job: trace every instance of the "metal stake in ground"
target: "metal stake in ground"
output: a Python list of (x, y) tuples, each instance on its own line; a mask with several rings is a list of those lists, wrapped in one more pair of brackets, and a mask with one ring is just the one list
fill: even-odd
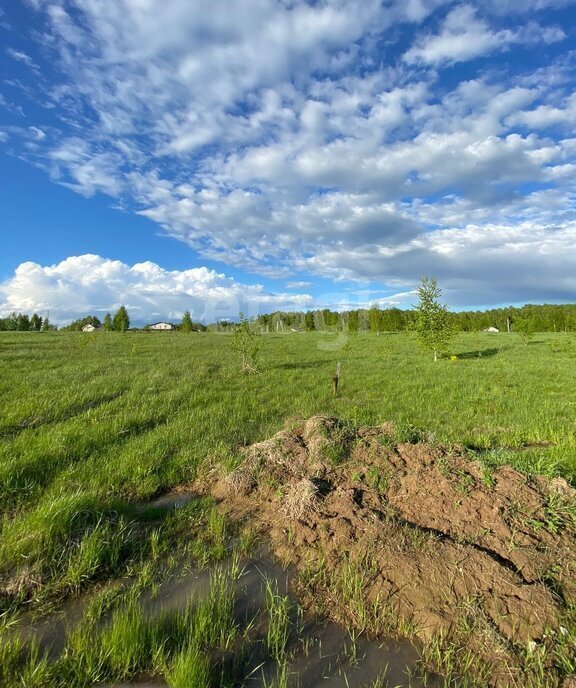
[(340, 362), (338, 362), (335, 374), (332, 378), (333, 384), (333, 391), (335, 397), (337, 394), (339, 381), (341, 365)]

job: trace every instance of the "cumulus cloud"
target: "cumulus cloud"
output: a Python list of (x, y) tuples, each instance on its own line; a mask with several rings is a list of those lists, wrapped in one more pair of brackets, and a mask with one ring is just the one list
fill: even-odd
[(576, 123), (576, 92), (565, 100), (560, 107), (549, 105), (540, 105), (531, 110), (521, 110), (511, 115), (508, 121), (512, 125), (521, 125), (533, 129), (545, 129), (558, 126), (572, 129)]
[(11, 312), (44, 313), (49, 311), (51, 322), (62, 323), (85, 314), (94, 314), (102, 317), (107, 312), (115, 311), (122, 304), (126, 305), (133, 322), (142, 324), (159, 319), (179, 320), (185, 310), (189, 310), (195, 320), (210, 322), (226, 318), (236, 318), (240, 311), (249, 316), (278, 309), (303, 309), (312, 305), (312, 297), (306, 294), (269, 293), (259, 284), (243, 284), (205, 267), (169, 271), (150, 261), (132, 265), (90, 254), (70, 257), (54, 265), (44, 266), (31, 262), (20, 263), (12, 277), (0, 284), (0, 315), (4, 316)]
[(349, 278), (360, 272), (375, 281), (382, 281), (400, 288), (404, 285), (415, 285), (414, 275), (441, 274), (446, 297), (453, 306), (479, 303), (490, 304), (527, 301), (573, 301), (576, 297), (576, 259), (573, 248), (576, 244), (576, 220), (561, 224), (544, 226), (526, 222), (516, 225), (469, 225), (459, 229), (444, 229), (426, 234), (394, 250), (356, 250), (345, 256), (331, 250), (319, 253), (303, 262), (312, 263), (312, 268), (334, 278)]
[[(57, 123), (50, 127), (31, 119), (10, 130), (11, 142), (19, 136), (24, 143), (20, 156), (45, 169), (52, 179), (86, 196), (105, 193), (121, 207), (146, 216), (203, 258), (283, 281), (293, 290), (317, 276), (335, 279), (374, 280), (409, 291), (422, 272), (434, 273), (457, 289), (456, 266), (480, 259), (480, 246), (507, 253), (505, 269), (482, 273), (502, 296), (517, 294), (509, 279), (548, 238), (554, 243), (576, 218), (573, 180), (576, 158), (573, 82), (574, 55), (554, 56), (566, 32), (548, 20), (542, 10), (566, 6), (570, 0), (550, 0), (454, 4), (446, 0), (356, 0), (230, 3), (226, 0), (188, 0), (94, 2), (90, 0), (34, 0), (44, 30), (36, 36), (51, 63), (31, 91)], [(529, 46), (552, 46), (550, 55), (528, 70), (520, 59), (510, 60), (516, 68), (502, 69), (501, 56)], [(471, 303), (481, 303), (483, 288), (480, 279), (461, 284)], [(553, 271), (540, 271), (542, 294), (555, 294)], [(510, 230), (518, 247), (499, 241)], [(445, 245), (446, 237), (456, 245), (452, 254)], [(471, 60), (486, 57), (480, 67)]]
[(497, 51), (507, 50), (514, 43), (534, 44), (539, 43), (547, 44), (565, 39), (566, 35), (560, 27), (541, 27), (534, 22), (514, 30), (506, 29), (492, 30), (487, 22), (477, 18), (476, 9), (470, 5), (463, 5), (455, 8), (448, 14), (439, 33), (419, 38), (415, 46), (406, 52), (403, 59), (408, 63), (418, 63), (430, 65), (451, 64), (468, 60)]

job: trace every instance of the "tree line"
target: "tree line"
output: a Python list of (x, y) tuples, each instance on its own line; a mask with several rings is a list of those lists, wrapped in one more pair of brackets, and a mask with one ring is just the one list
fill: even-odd
[[(371, 332), (375, 333), (409, 331), (415, 330), (417, 326), (418, 314), (416, 309), (383, 308), (375, 305), (367, 309), (360, 309), (338, 312), (327, 309), (303, 312), (288, 312), (278, 311), (257, 317), (256, 321), (265, 332), (293, 330), (305, 331), (328, 331)], [(467, 332), (480, 331), (493, 327), (501, 331), (518, 331), (551, 332), (576, 331), (576, 304), (554, 305), (549, 304), (541, 305), (529, 304), (521, 307), (508, 307), (477, 311), (447, 312), (447, 319), (455, 330)]]
[[(414, 309), (382, 308), (375, 305), (366, 309), (358, 309), (341, 312), (324, 309), (290, 312), (278, 311), (258, 316), (255, 322), (263, 332), (289, 331), (338, 331), (383, 333), (415, 330), (417, 325), (417, 313)], [(537, 305), (530, 304), (520, 307), (507, 307), (478, 311), (449, 312), (447, 318), (456, 331), (479, 331), (494, 327), (501, 331), (534, 332), (551, 332), (576, 331), (576, 304), (555, 305), (551, 304)], [(87, 323), (107, 331), (125, 331), (130, 328), (130, 319), (126, 306), (122, 306), (113, 314), (108, 312), (101, 321), (96, 315), (86, 315), (59, 329), (63, 331), (80, 331)], [(0, 318), (0, 331), (47, 331), (57, 329), (49, 321), (48, 317), (42, 317), (35, 313), (31, 316), (21, 313), (12, 313), (4, 318)], [(174, 323), (174, 328), (183, 332), (210, 331), (233, 331), (237, 325), (229, 320), (207, 325), (192, 320), (190, 312), (186, 311), (179, 323)]]
[[(102, 320), (96, 315), (87, 315), (61, 327), (59, 331), (80, 331), (87, 325), (91, 325), (96, 329), (101, 329), (105, 331), (112, 331), (123, 332), (130, 329), (130, 318), (127, 308), (122, 304), (114, 314), (108, 312)], [(5, 318), (0, 318), (0, 331), (36, 331), (57, 330), (57, 327), (49, 323), (48, 317), (42, 318), (36, 314), (30, 315), (19, 313), (13, 313)], [(172, 324), (174, 329), (184, 332), (206, 331), (207, 327), (202, 323), (194, 322), (189, 311), (184, 312), (181, 322)], [(140, 328), (132, 328), (145, 330), (150, 329), (150, 324)]]
[(35, 313), (31, 316), (27, 314), (13, 312), (4, 318), (0, 318), (0, 331), (45, 331), (56, 330), (57, 328), (49, 322), (48, 316), (42, 317)]

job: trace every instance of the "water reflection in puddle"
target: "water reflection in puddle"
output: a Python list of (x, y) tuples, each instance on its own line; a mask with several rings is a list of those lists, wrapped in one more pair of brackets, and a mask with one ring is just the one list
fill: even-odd
[[(413, 688), (438, 688), (444, 684), (440, 679), (428, 676), (427, 682), (414, 678), (408, 680), (408, 673), (417, 674), (418, 652), (413, 644), (405, 640), (371, 640), (363, 636), (354, 639), (345, 628), (337, 624), (304, 618), (292, 626), (299, 626), (298, 631), (292, 633), (287, 649), (289, 679), (287, 685), (303, 688), (356, 688), (409, 686)], [(264, 606), (266, 580), (276, 587), (280, 595), (288, 594), (289, 573), (273, 563), (263, 552), (261, 557), (245, 560), (241, 565), (242, 572), (236, 582), (236, 622), (241, 629), (253, 626)], [(192, 600), (206, 598), (210, 587), (211, 569), (184, 571), (159, 586), (156, 594), (144, 591), (139, 602), (150, 617), (167, 612), (181, 610)], [(26, 638), (36, 637), (41, 647), (54, 657), (64, 649), (67, 629), (74, 627), (82, 618), (86, 605), (86, 599), (78, 598), (68, 601), (57, 614), (39, 622), (22, 623), (20, 633)], [(278, 667), (274, 661), (258, 656), (259, 650), (255, 649), (253, 667), (258, 667), (241, 685), (263, 688), (275, 685)], [(167, 685), (161, 679), (147, 679), (140, 682), (109, 684), (108, 688), (159, 688)], [(292, 598), (293, 610), (297, 608), (296, 600)]]
[[(289, 678), (288, 685), (304, 688), (367, 688), (371, 686), (401, 686), (437, 688), (445, 684), (438, 678), (429, 676), (426, 685), (419, 679), (408, 679), (408, 671), (417, 674), (418, 652), (413, 644), (405, 640), (371, 640), (363, 636), (353, 639), (346, 629), (334, 623), (305, 618), (297, 637), (292, 638), (287, 649)], [(276, 586), (280, 595), (288, 594), (289, 573), (267, 559), (260, 558), (244, 561), (237, 586), (236, 622), (244, 628), (255, 619), (264, 606), (266, 580)], [(192, 571), (163, 585), (155, 598), (144, 596), (142, 604), (152, 614), (183, 608), (191, 598), (199, 599), (207, 594), (210, 582), (210, 570)], [(277, 664), (271, 660), (262, 664), (242, 685), (258, 688), (273, 685), (277, 672)], [(131, 683), (129, 688), (156, 688), (167, 684), (156, 682)], [(124, 684), (115, 684), (109, 688), (123, 688)], [(296, 601), (291, 597), (295, 609)]]

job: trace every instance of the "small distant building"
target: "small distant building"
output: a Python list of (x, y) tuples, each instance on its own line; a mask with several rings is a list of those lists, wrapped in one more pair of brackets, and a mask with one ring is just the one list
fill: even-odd
[(493, 326), (490, 327), (485, 329), (484, 332), (493, 333), (499, 333), (500, 330), (497, 328)]
[(150, 324), (149, 329), (159, 331), (166, 331), (173, 330), (176, 328), (171, 323), (163, 322), (157, 322), (157, 323)]
[(82, 332), (93, 332), (101, 329), (101, 326), (95, 325), (88, 323), (82, 327)]

